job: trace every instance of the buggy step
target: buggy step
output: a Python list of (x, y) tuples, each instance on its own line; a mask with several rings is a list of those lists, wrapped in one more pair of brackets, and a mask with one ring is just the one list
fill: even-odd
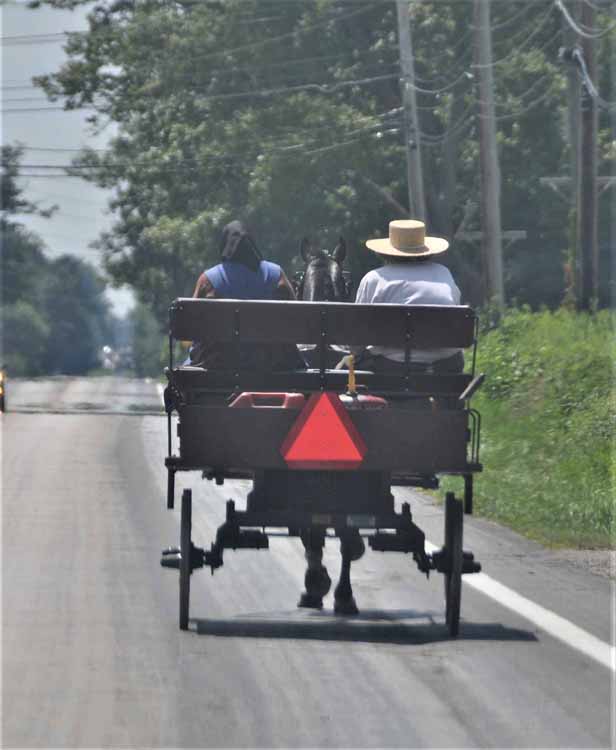
[(181, 557), (180, 550), (178, 547), (169, 547), (163, 550), (162, 550), (160, 563), (162, 567), (179, 569)]
[(232, 527), (228, 527), (221, 536), (222, 547), (228, 549), (265, 549), (269, 548), (269, 540), (267, 534), (257, 530), (237, 530)]
[(181, 561), (181, 557), (180, 553), (174, 554), (163, 552), (160, 563), (162, 567), (175, 569), (179, 570)]
[(412, 552), (416, 552), (418, 549), (417, 539), (405, 534), (393, 533), (377, 533), (368, 537), (368, 543), (372, 550), (377, 551), (394, 551), (407, 553)]
[(210, 567), (212, 574), (215, 570), (223, 565), (223, 549), (265, 549), (269, 548), (269, 540), (266, 533), (254, 529), (242, 530), (234, 523), (226, 522), (219, 528), (215, 542), (211, 544), (211, 548), (203, 554), (203, 564)]
[[(448, 572), (449, 568), (449, 562), (447, 556), (446, 550), (442, 548), (432, 554), (431, 559), (432, 568), (442, 573)], [(464, 551), (463, 555), (462, 574), (471, 574), (481, 572), (481, 563), (474, 561), (474, 554), (469, 551)]]
[[(170, 547), (163, 550), (160, 562), (162, 567), (180, 570), (181, 558), (181, 553), (179, 548), (174, 547)], [(195, 569), (202, 568), (204, 565), (204, 550), (191, 543), (191, 571)]]

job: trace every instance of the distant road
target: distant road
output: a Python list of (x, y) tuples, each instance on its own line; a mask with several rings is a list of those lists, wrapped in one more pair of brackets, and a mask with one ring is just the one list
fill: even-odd
[[(333, 616), (331, 593), (321, 613), (296, 609), (305, 567), (299, 541), (273, 537), (269, 551), (229, 551), (220, 572), (196, 571), (192, 578), (191, 631), (178, 630), (178, 575), (159, 566), (160, 549), (179, 542), (179, 512), (165, 510), (166, 422), (155, 382), (107, 377), (90, 379), (62, 378), (8, 382), (8, 412), (2, 416), (3, 570), (3, 748), (323, 747), (578, 748), (611, 746), (612, 669), (604, 660), (612, 637), (612, 588), (608, 579), (590, 573), (490, 522), (466, 518), (465, 548), (473, 550), (487, 577), (463, 588), (461, 638), (449, 641), (445, 625), (442, 575), (420, 576), (410, 556), (367, 552), (351, 571), (360, 616), (340, 619)], [(219, 488), (193, 474), (179, 475), (177, 495), (185, 485), (193, 487), (193, 534), (196, 545), (208, 546), (224, 516), (224, 501), (231, 497), (242, 503), (249, 483), (232, 481)], [(395, 499), (411, 502), (414, 519), (433, 543), (442, 544), (442, 510), (417, 493), (401, 489)], [(327, 541), (326, 562), (334, 579), (339, 569), (338, 543)]]
[(143, 379), (107, 376), (87, 378), (80, 378), (63, 376), (29, 379), (10, 379), (7, 383), (7, 397), (6, 402), (8, 411), (16, 412), (61, 413), (99, 414), (114, 413), (138, 414), (151, 413), (162, 413), (162, 403), (154, 380), (150, 378)]

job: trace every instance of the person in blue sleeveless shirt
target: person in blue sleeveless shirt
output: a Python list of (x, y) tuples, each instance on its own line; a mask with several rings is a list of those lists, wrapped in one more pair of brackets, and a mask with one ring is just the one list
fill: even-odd
[(197, 281), (193, 297), (197, 298), (208, 297), (223, 299), (251, 299), (256, 300), (295, 299), (295, 293), (282, 268), (277, 264), (264, 260), (254, 240), (241, 222), (236, 220), (224, 226), (220, 249), (221, 263), (203, 272)]
[[(200, 274), (193, 294), (193, 298), (239, 299), (248, 300), (296, 299), (293, 288), (281, 267), (264, 259), (253, 238), (240, 221), (236, 220), (224, 226), (220, 248), (221, 262)], [(266, 345), (246, 347), (243, 353), (243, 365), (263, 369), (291, 369), (305, 366), (294, 346), (271, 347)], [(229, 347), (212, 341), (195, 341), (190, 349), (189, 364), (214, 369), (223, 369), (229, 360)]]

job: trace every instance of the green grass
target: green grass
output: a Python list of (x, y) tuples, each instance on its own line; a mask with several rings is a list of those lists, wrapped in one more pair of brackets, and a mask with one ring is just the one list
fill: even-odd
[[(498, 328), (484, 332), (480, 338), (477, 370), (486, 372), (486, 383), (472, 404), (482, 413), (482, 438), (481, 459), (485, 471), (475, 479), (475, 512), (499, 521), (536, 540), (549, 545), (588, 548), (614, 547), (616, 397), (613, 378), (616, 349), (614, 334), (615, 316), (605, 311), (591, 315), (564, 310), (538, 312), (522, 309), (509, 311)], [(460, 481), (448, 478), (442, 482), (442, 488), (460, 491)]]

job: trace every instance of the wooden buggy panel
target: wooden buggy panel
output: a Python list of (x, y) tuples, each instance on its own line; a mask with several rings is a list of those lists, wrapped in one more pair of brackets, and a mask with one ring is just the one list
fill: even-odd
[[(467, 469), (467, 451), (468, 419), (465, 411), (444, 410), (435, 413), (391, 407), (382, 411), (350, 411), (350, 417), (366, 444), (367, 452), (358, 470), (372, 471), (376, 470), (431, 475), (441, 471), (462, 472)], [(181, 461), (189, 466), (219, 470), (287, 469), (280, 449), (293, 424), (300, 414), (300, 410), (269, 408), (237, 409), (211, 407), (187, 406), (179, 409), (180, 421), (178, 427)]]
[(443, 347), (471, 347), (475, 337), (475, 314), (468, 306), (412, 306), (388, 304), (377, 305), (317, 302), (249, 301), (178, 298), (170, 308), (170, 334), (177, 339), (198, 339), (204, 336), (222, 342), (254, 342), (390, 346), (403, 349), (408, 344), (410, 349), (431, 349)]
[[(470, 412), (456, 401), (473, 377), (468, 374), (442, 375), (412, 372), (410, 365), (412, 350), (447, 347), (467, 349), (475, 344), (477, 318), (467, 306), (362, 305), (329, 303), (181, 299), (175, 301), (170, 310), (170, 339), (198, 340), (205, 338), (231, 344), (236, 356), (227, 370), (204, 370), (199, 368), (170, 366), (168, 375), (179, 418), (178, 430), (180, 454), (174, 465), (179, 469), (205, 469), (220, 473), (287, 468), (280, 449), (300, 411), (272, 407), (229, 409), (223, 397), (235, 391), (282, 391), (309, 394), (325, 390), (340, 393), (346, 391), (348, 372), (325, 370), (326, 348), (329, 344), (367, 346), (372, 344), (400, 348), (405, 352), (406, 371), (398, 376), (357, 371), (357, 383), (373, 393), (383, 394), (391, 404), (387, 409), (375, 411), (350, 410), (349, 415), (366, 444), (366, 454), (358, 470), (432, 475), (441, 472), (462, 473), (469, 470)], [(269, 372), (242, 370), (240, 352), (243, 343), (316, 343), (323, 354), (321, 369)]]

